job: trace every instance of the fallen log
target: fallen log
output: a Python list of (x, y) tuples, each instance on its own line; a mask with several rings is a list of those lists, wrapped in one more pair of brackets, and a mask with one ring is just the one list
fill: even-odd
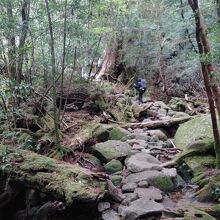
[(121, 125), (120, 126), (120, 127), (125, 128), (153, 128), (168, 127), (179, 124), (183, 123), (190, 120), (191, 119), (193, 119), (193, 117), (189, 116), (185, 116), (187, 117), (176, 118), (172, 118), (168, 120), (157, 120), (148, 122), (132, 123), (128, 123)]
[(10, 179), (18, 183), (31, 188), (36, 189), (53, 197), (60, 201), (65, 202), (67, 206), (71, 205), (75, 201), (80, 201), (85, 202), (96, 201), (105, 194), (105, 183), (93, 178), (93, 172), (77, 165), (73, 165), (37, 154), (30, 151), (26, 150), (11, 148), (0, 145), (0, 175), (6, 176), (10, 174)]

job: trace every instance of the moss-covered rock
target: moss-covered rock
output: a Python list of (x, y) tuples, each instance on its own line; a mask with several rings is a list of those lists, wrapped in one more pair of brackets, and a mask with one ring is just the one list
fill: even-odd
[(192, 143), (194, 141), (202, 138), (203, 140), (205, 137), (209, 139), (213, 139), (212, 127), (210, 115), (204, 115), (191, 120), (182, 124), (178, 129), (175, 136), (175, 140), (174, 141), (176, 146), (181, 149), (186, 149), (188, 145)]
[(106, 171), (108, 174), (112, 174), (122, 170), (123, 168), (123, 167), (122, 163), (118, 160), (112, 159), (114, 160), (112, 160), (104, 166)]
[(123, 178), (121, 175), (114, 175), (110, 177), (112, 182), (115, 186), (120, 186), (121, 183)]
[(100, 166), (101, 164), (100, 160), (96, 157), (90, 154), (85, 154), (85, 159), (92, 163), (92, 164), (96, 166)]
[(184, 220), (214, 220), (216, 219), (207, 213), (202, 211), (201, 211), (197, 209), (190, 209), (189, 211), (184, 213)]
[(122, 128), (118, 128), (116, 127), (112, 129), (109, 131), (109, 140), (120, 140), (124, 139), (132, 134), (128, 131)]
[[(0, 145), (0, 174), (4, 173), (6, 175), (10, 174), (11, 180), (18, 182), (23, 185), (31, 187), (40, 191), (48, 194), (57, 199), (65, 202), (69, 206), (75, 201), (93, 201), (97, 200), (98, 196), (103, 195), (105, 191), (105, 184), (99, 181), (93, 177), (92, 172), (78, 166), (63, 162), (25, 150), (11, 148)], [(3, 156), (7, 158), (7, 160), (2, 160)]]
[(83, 126), (82, 127), (72, 138), (71, 147), (74, 147), (80, 144), (82, 144), (91, 140), (96, 139), (99, 141), (104, 141), (108, 140), (109, 136), (109, 130), (108, 132), (109, 126), (101, 124), (101, 123), (94, 121), (92, 121)]
[(210, 207), (209, 205), (207, 208), (202, 208), (202, 210), (203, 210), (214, 217), (216, 217), (218, 220), (220, 216), (220, 204), (217, 204)]
[(91, 139), (92, 138), (96, 138), (99, 142), (103, 142), (108, 140), (110, 135), (109, 130), (108, 131), (109, 127), (108, 126), (101, 124), (99, 124), (97, 128), (93, 130), (92, 135)]
[(176, 112), (173, 116), (173, 118), (178, 118), (185, 117), (189, 117), (189, 115), (187, 113), (183, 112)]
[(172, 98), (169, 103), (169, 107), (170, 106), (172, 110), (182, 112), (184, 112), (186, 108), (186, 106), (185, 102), (181, 99), (177, 97), (172, 97)]
[(169, 176), (161, 175), (159, 176), (158, 176), (148, 180), (149, 184), (161, 190), (166, 192), (170, 192), (170, 191), (174, 190), (174, 184)]
[(220, 174), (219, 172), (216, 174), (208, 176), (210, 175), (208, 175), (204, 176), (203, 180), (197, 182), (201, 185), (199, 186), (203, 185), (203, 187), (198, 191), (195, 194), (198, 200), (203, 202), (212, 201), (219, 201), (220, 199)]
[(197, 156), (193, 156), (185, 158), (184, 160), (186, 164), (191, 170), (193, 174), (193, 176), (196, 176), (204, 172), (209, 168), (215, 168), (216, 166), (216, 164), (215, 157), (211, 155), (207, 155), (203, 156), (195, 155)]
[(131, 146), (128, 144), (124, 142), (115, 140), (110, 140), (105, 142), (96, 144), (97, 145), (92, 146), (92, 150), (93, 154), (99, 158), (102, 162), (107, 163), (113, 159), (120, 159), (125, 157), (129, 155), (131, 150)]

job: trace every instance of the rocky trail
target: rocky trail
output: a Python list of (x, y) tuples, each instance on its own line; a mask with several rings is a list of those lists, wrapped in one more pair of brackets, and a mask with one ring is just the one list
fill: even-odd
[[(26, 203), (20, 202), (19, 195), (23, 195), (24, 190), (30, 197), (30, 202), (36, 193), (38, 200), (33, 198), (34, 203), (29, 205), (29, 216), (52, 216), (51, 218), (57, 220), (64, 219), (85, 220), (148, 220), (170, 219), (183, 220), (198, 219), (211, 220), (216, 219), (208, 214), (214, 204), (201, 202), (194, 195), (198, 190), (198, 186), (190, 182), (191, 177), (188, 171), (188, 167), (181, 166), (176, 160), (180, 154), (185, 152), (178, 146), (186, 145), (186, 141), (191, 144), (191, 132), (203, 135), (208, 132), (201, 127), (207, 122), (200, 121), (199, 126), (195, 125), (193, 131), (183, 128), (182, 132), (176, 132), (181, 123), (187, 123), (197, 119), (197, 116), (191, 116), (185, 112), (175, 111), (163, 102), (149, 100), (145, 103), (138, 106), (134, 100), (130, 109), (137, 120), (127, 123), (114, 123), (108, 119), (109, 115), (105, 114), (92, 116), (85, 108), (79, 111), (70, 111), (65, 114), (66, 127), (63, 131), (63, 145), (70, 146), (72, 150), (64, 156), (63, 161), (51, 158), (26, 149), (1, 148), (1, 157), (7, 159), (0, 161), (5, 166), (4, 174), (9, 175), (12, 181), (8, 188), (2, 191), (1, 205), (13, 209), (15, 218), (7, 211), (3, 212), (3, 216), (9, 216), (13, 219), (22, 219), (27, 210), (26, 204), (30, 204), (28, 198), (22, 198)], [(208, 147), (190, 149), (189, 154), (195, 155), (195, 152), (205, 152), (213, 147), (213, 143), (208, 140)], [(204, 172), (192, 157), (191, 168)], [(214, 155), (209, 155), (207, 168), (215, 167), (213, 161)], [(18, 195), (14, 202), (9, 202), (14, 200), (13, 194), (10, 193), (12, 189), (18, 191)], [(174, 138), (178, 134), (181, 143), (176, 145)], [(219, 174), (213, 168), (209, 174)], [(40, 138), (42, 144), (49, 139)], [(31, 185), (31, 194), (28, 190)], [(201, 167), (206, 165), (206, 160)], [(184, 135), (180, 136), (183, 131)]]
[[(181, 170), (177, 171), (175, 163), (170, 163), (177, 153), (182, 151), (175, 146), (172, 138), (176, 128), (181, 120), (173, 124), (164, 122), (175, 120), (179, 118), (187, 121), (190, 116), (182, 112), (175, 112), (162, 102), (146, 103), (142, 107), (145, 112), (143, 115), (146, 119), (139, 123), (132, 123), (125, 126), (116, 126), (112, 129), (107, 126), (108, 131), (110, 135), (105, 140), (94, 145), (89, 153), (98, 159), (98, 163), (103, 165), (105, 172), (109, 175), (110, 181), (106, 180), (108, 183), (108, 196), (103, 199), (98, 205), (98, 210), (102, 220), (118, 220), (123, 219), (127, 220), (144, 219), (148, 220), (167, 219), (203, 219), (206, 214), (198, 210), (198, 207), (208, 207), (212, 204), (198, 202), (193, 196), (197, 188), (197, 185), (192, 185), (181, 178)], [(155, 121), (158, 125), (155, 130), (145, 126), (155, 124)], [(120, 127), (127, 127), (125, 129)]]

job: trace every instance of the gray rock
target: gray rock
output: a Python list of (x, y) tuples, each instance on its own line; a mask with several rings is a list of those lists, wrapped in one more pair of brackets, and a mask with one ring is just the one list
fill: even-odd
[(158, 110), (159, 108), (160, 107), (152, 106), (149, 108), (152, 110)]
[(163, 198), (161, 190), (158, 189), (152, 186), (151, 186), (147, 188), (136, 188), (134, 192), (137, 193), (137, 194), (139, 198), (143, 198), (156, 201), (158, 202), (162, 201)]
[(133, 149), (135, 150), (132, 149), (130, 154), (133, 155), (138, 154), (136, 153), (140, 153), (140, 150), (137, 150)]
[(131, 146), (127, 143), (120, 141), (114, 140), (110, 140), (102, 143), (99, 143), (93, 146), (92, 149), (94, 155), (99, 158), (102, 162), (106, 163), (112, 160), (113, 159), (119, 159), (125, 157), (129, 154), (131, 150)]
[(149, 141), (150, 139), (150, 135), (149, 137), (147, 133), (134, 133), (130, 136), (134, 139), (143, 140), (145, 141)]
[(151, 137), (151, 142), (159, 142), (159, 140), (158, 136), (154, 135)]
[(128, 183), (122, 186), (122, 192), (129, 193), (134, 192), (134, 191), (137, 186), (137, 184), (135, 183)]
[(179, 118), (184, 117), (188, 117), (190, 116), (186, 113), (184, 112), (176, 112), (176, 114), (172, 116), (174, 117), (172, 118)]
[(131, 139), (126, 141), (126, 142), (132, 146), (136, 144), (145, 145), (147, 145), (146, 141), (144, 140)]
[(159, 129), (155, 129), (157, 130), (148, 130), (148, 135), (154, 136), (154, 135), (158, 137), (159, 139), (164, 141), (168, 139), (166, 134), (161, 130)]
[(138, 199), (138, 197), (137, 193), (126, 193), (124, 194), (126, 197), (122, 202), (121, 204), (127, 206), (133, 201)]
[(102, 212), (107, 209), (109, 209), (111, 205), (110, 204), (109, 202), (100, 202), (98, 205), (98, 212)]
[(154, 157), (146, 153), (142, 152), (143, 153), (138, 153), (134, 155), (131, 156), (125, 163), (129, 171), (134, 172), (140, 172), (146, 170), (151, 170), (157, 168), (155, 167), (160, 167), (161, 162), (157, 159)]
[(158, 114), (157, 110), (148, 109), (147, 111), (147, 115), (151, 117), (156, 117)]
[(154, 104), (154, 106), (168, 110), (171, 108), (165, 104), (165, 103), (161, 101), (157, 101), (155, 102), (154, 102), (153, 106)]
[(162, 173), (163, 171), (163, 174), (172, 178), (175, 178), (177, 176), (177, 172), (176, 168), (163, 168)]
[(132, 131), (135, 133), (143, 133), (143, 130), (139, 128), (137, 128)]
[(167, 113), (167, 115), (172, 117), (173, 116), (177, 113), (176, 112), (170, 109)]
[(152, 200), (148, 200), (144, 198), (142, 198), (131, 202), (132, 203), (128, 206), (119, 206), (119, 213), (122, 217), (122, 219), (127, 220), (135, 220), (139, 218), (144, 219), (148, 219), (153, 216), (161, 216), (164, 208), (162, 205)]
[(167, 115), (167, 110), (162, 108), (158, 110), (158, 115), (165, 116)]
[(141, 150), (146, 148), (144, 147), (148, 145), (146, 143), (145, 146), (138, 144), (134, 144), (132, 147), (133, 150)]
[(162, 173), (161, 171), (153, 170), (149, 170), (145, 171), (128, 175), (125, 180), (128, 183), (137, 183), (141, 181), (147, 181), (150, 185), (160, 189), (161, 190), (165, 191), (169, 191), (173, 190), (174, 186), (173, 182), (171, 177)]
[(146, 181), (141, 181), (138, 183), (138, 187), (143, 188), (145, 188), (149, 187), (149, 183)]
[(153, 121), (149, 118), (145, 119), (141, 122), (145, 123)]
[(102, 214), (102, 220), (120, 220), (120, 218), (118, 214), (115, 210), (111, 209), (107, 209), (109, 210), (105, 210)]

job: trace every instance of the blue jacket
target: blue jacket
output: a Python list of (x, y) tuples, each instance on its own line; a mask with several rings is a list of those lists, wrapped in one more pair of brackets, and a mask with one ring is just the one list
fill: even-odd
[(144, 79), (140, 79), (142, 80), (138, 80), (134, 85), (135, 88), (139, 91), (145, 91), (147, 87), (146, 84), (146, 80)]

